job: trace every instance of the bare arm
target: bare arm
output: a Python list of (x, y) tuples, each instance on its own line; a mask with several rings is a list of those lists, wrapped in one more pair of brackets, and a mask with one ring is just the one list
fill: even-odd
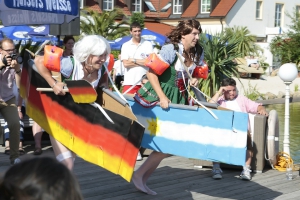
[(226, 87), (220, 87), (219, 91), (217, 91), (215, 95), (209, 100), (209, 103), (217, 103), (220, 96), (222, 96), (225, 91), (226, 91), (225, 88)]
[(151, 84), (153, 88), (157, 94), (159, 98), (161, 108), (166, 109), (168, 108), (168, 105), (170, 101), (166, 96), (162, 90), (161, 86), (160, 86), (158, 78), (156, 74), (150, 69), (149, 70), (147, 73), (147, 77)]
[(136, 63), (134, 63), (134, 59), (132, 58), (127, 59), (129, 60), (122, 60), (123, 64), (125, 68), (132, 68), (138, 66), (145, 66), (144, 63), (145, 63), (145, 59), (135, 59)]
[(37, 56), (34, 61), (40, 75), (45, 79), (51, 88), (53, 88), (54, 93), (58, 95), (65, 95), (65, 92), (63, 90), (63, 86), (66, 85), (62, 82), (59, 82), (55, 80), (52, 76), (51, 71), (46, 68), (43, 63), (44, 61), (44, 57), (42, 56)]

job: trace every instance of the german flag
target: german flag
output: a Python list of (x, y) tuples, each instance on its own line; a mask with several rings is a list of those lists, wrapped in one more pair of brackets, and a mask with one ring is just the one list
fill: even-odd
[(30, 82), (28, 90), (28, 94), (26, 109), (29, 116), (33, 119), (48, 133), (82, 158), (87, 161), (93, 163), (121, 176), (130, 183), (144, 131), (144, 127), (134, 120), (112, 111), (105, 109), (107, 113), (114, 122), (114, 124), (110, 123), (100, 111), (100, 110), (88, 104), (81, 104), (75, 103), (71, 95), (68, 93), (64, 96), (58, 96), (51, 92), (40, 92), (36, 91), (36, 87), (49, 87), (43, 78), (34, 70), (29, 66), (23, 66), (32, 74), (27, 74), (30, 78)]
[(70, 93), (72, 95), (74, 102), (79, 103), (90, 103), (95, 102), (97, 98), (97, 94), (95, 90), (91, 85), (90, 83), (84, 80), (76, 81), (65, 80), (66, 83)]

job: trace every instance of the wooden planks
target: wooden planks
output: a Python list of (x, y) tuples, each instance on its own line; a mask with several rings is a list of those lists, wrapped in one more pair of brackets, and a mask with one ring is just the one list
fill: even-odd
[[(162, 161), (158, 168), (150, 178), (148, 182), (149, 187), (159, 194), (156, 196), (151, 196), (138, 192), (132, 184), (127, 182), (123, 179), (95, 165), (86, 162), (79, 158), (76, 158), (74, 172), (80, 184), (83, 196), (88, 200), (112, 199), (116, 200), (121, 199), (186, 199), (274, 199), (298, 199), (300, 195), (299, 187), (300, 183), (298, 172), (294, 172), (295, 179), (291, 181), (287, 181), (284, 173), (269, 169), (265, 169), (263, 173), (252, 174), (252, 181), (242, 181), (238, 177), (242, 170), (230, 169), (223, 169), (223, 180), (214, 180), (210, 177), (211, 173), (211, 168), (206, 168), (200, 169), (194, 168), (191, 160), (184, 158), (173, 156)], [(4, 154), (4, 147), (0, 147), (0, 174), (4, 172), (10, 165), (8, 156)], [(45, 150), (41, 156), (49, 156), (54, 157), (53, 152), (51, 149)], [(145, 161), (138, 161), (136, 167), (136, 169)]]

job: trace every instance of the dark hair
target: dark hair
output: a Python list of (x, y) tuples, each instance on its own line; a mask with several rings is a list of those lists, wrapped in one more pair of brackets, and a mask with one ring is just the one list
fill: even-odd
[(4, 42), (11, 43), (9, 44), (14, 44), (13, 40), (9, 38), (3, 38), (0, 42), (0, 47), (2, 50), (2, 46)]
[(140, 28), (141, 30), (141, 27), (140, 23), (136, 22), (133, 22), (130, 26), (130, 30), (131, 32), (133, 28)]
[[(167, 36), (170, 42), (176, 45), (179, 43), (180, 43), (182, 36), (190, 34), (194, 28), (200, 31), (198, 32), (201, 33), (202, 33), (202, 29), (199, 21), (198, 21), (194, 19), (191, 19), (187, 20), (179, 21), (179, 23)], [(196, 54), (196, 60), (195, 58), (196, 63), (199, 63), (200, 62), (200, 58), (202, 54), (203, 50), (203, 49), (198, 42), (193, 49), (190, 49), (189, 55), (186, 56), (192, 60), (194, 60)], [(185, 51), (184, 54), (187, 54)]]
[(222, 86), (236, 86), (236, 81), (234, 79), (230, 78), (226, 78), (222, 80), (221, 85)]
[(77, 181), (69, 169), (68, 169), (62, 164), (52, 158), (46, 157), (36, 158), (27, 160), (13, 166), (6, 172), (0, 185), (0, 200), (8, 200), (12, 199), (19, 200), (40, 200), (44, 199), (51, 200), (58, 200), (62, 199), (69, 200), (81, 200), (83, 199), (80, 193), (80, 189)]
[(72, 35), (68, 35), (64, 37), (63, 42), (65, 45), (71, 38), (75, 43), (75, 40), (73, 36)]

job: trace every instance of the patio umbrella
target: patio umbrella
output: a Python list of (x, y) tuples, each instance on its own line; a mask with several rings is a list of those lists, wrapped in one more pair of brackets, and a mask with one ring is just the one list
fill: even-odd
[[(143, 29), (141, 35), (142, 38), (146, 40), (151, 42), (153, 46), (157, 44), (161, 46), (164, 44), (167, 38), (166, 36), (160, 34), (153, 31), (147, 29)], [(112, 50), (120, 50), (122, 45), (126, 42), (130, 40), (131, 38), (131, 36), (123, 36), (125, 37), (114, 39), (116, 40), (108, 41), (110, 44)]]
[(0, 40), (2, 40), (4, 38), (3, 33), (0, 29)]
[(33, 29), (29, 26), (8, 26), (0, 29), (4, 36), (13, 40), (28, 40), (30, 39), (27, 34)]
[(39, 26), (33, 29), (29, 32), (28, 31), (28, 35), (32, 40), (33, 41), (38, 42), (42, 42), (46, 40), (57, 41), (57, 37), (52, 35), (49, 35), (49, 25), (43, 25)]

